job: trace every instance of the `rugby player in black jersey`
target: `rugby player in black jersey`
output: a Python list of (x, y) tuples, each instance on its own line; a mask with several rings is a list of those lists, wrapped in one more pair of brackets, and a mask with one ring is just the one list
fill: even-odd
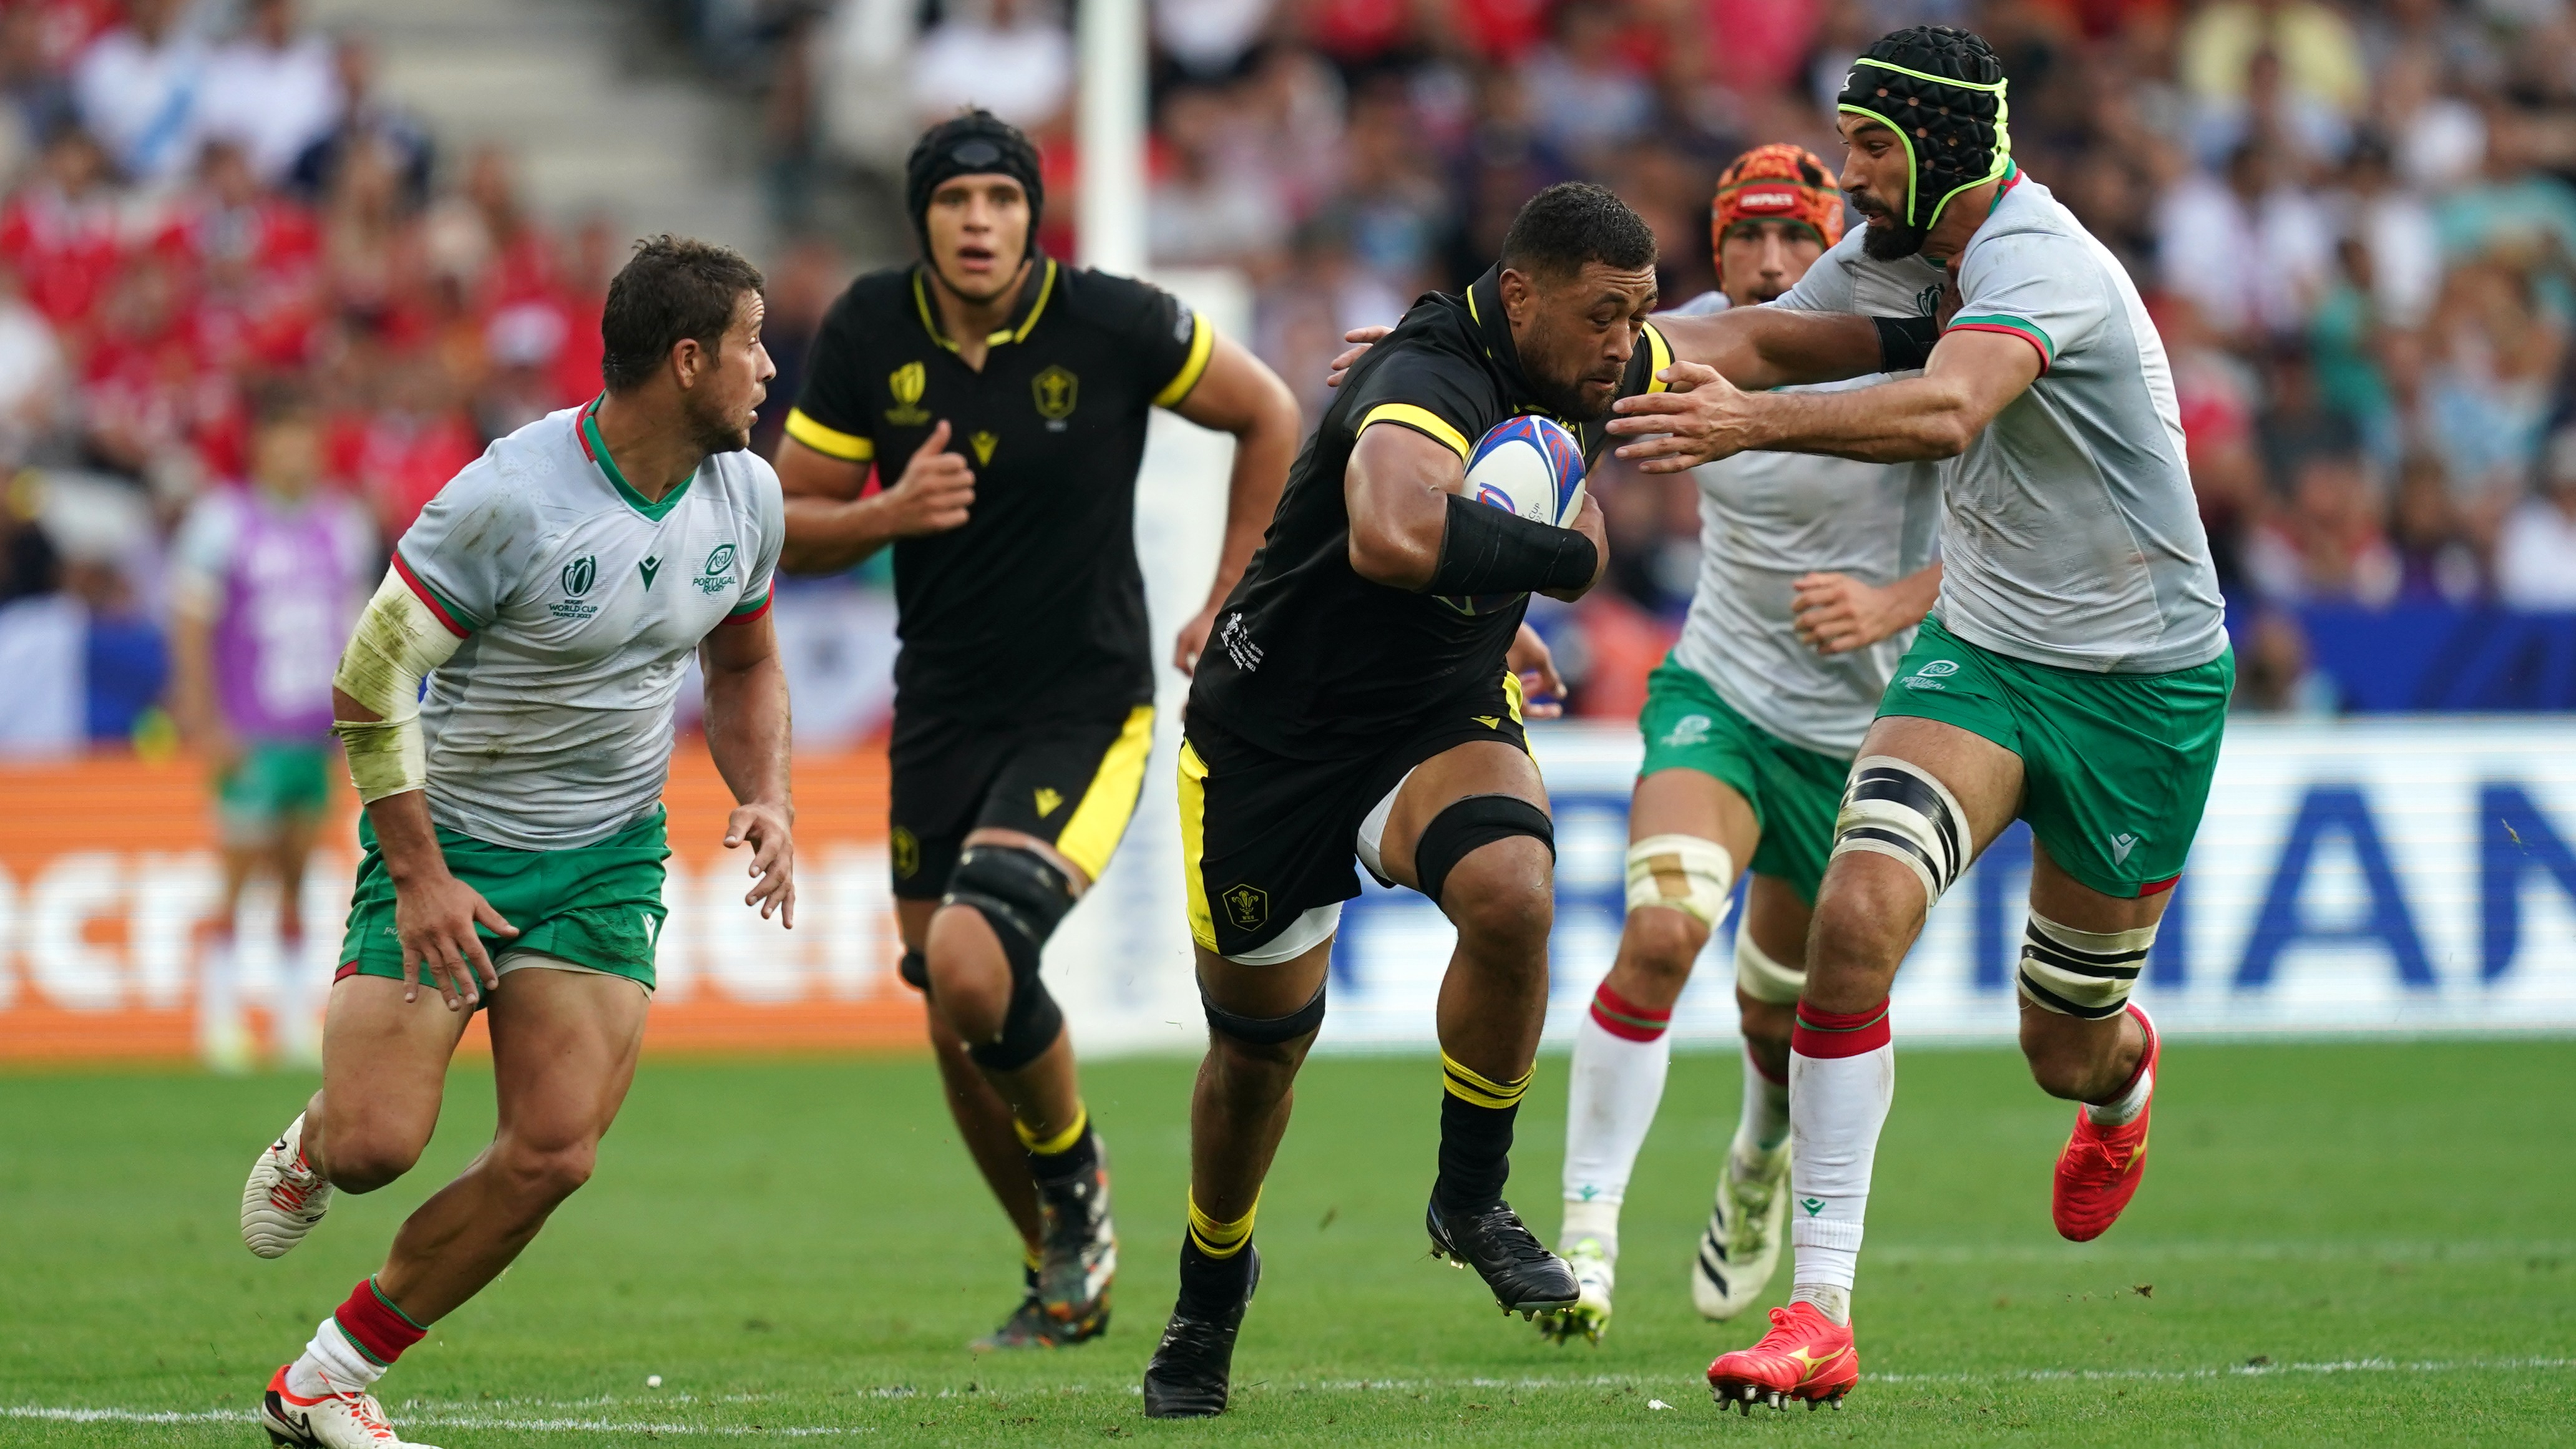
[(1228, 601), (1190, 695), (1180, 785), (1187, 893), (1211, 1041), (1193, 1099), (1191, 1188), (1178, 1303), (1143, 1382), (1149, 1417), (1194, 1417), (1225, 1409), (1233, 1343), (1259, 1274), (1251, 1239), (1260, 1186), (1288, 1121), (1292, 1081), (1324, 1015), (1329, 953), (1342, 901), (1359, 893), (1353, 863), (1435, 900), (1459, 931), (1437, 1009), (1444, 1081), (1438, 1169), (1426, 1220), (1434, 1251), (1477, 1270), (1504, 1309), (1529, 1314), (1574, 1304), (1578, 1285), (1503, 1200), (1514, 1114), (1531, 1076), (1547, 999), (1554, 846), (1544, 787), (1526, 748), (1518, 666), (1527, 593), (1573, 600), (1597, 582), (1607, 557), (1600, 512), (1588, 499), (1570, 529), (1540, 524), (1459, 496), (1467, 456), (1488, 428), (1523, 412), (1556, 417), (1594, 457), (1614, 398), (1657, 390), (1671, 350), (1654, 325), (1656, 243), (1644, 222), (1602, 187), (1567, 183), (1539, 193), (1513, 221), (1498, 264), (1460, 295), (1428, 294), (1351, 371), (1296, 467), (1260, 555)]
[[(1035, 149), (1016, 128), (975, 110), (928, 130), (907, 162), (907, 203), (924, 263), (860, 276), (828, 312), (777, 463), (787, 500), (786, 570), (836, 572), (892, 544), (901, 641), (891, 753), (891, 863), (907, 980), (927, 993), (930, 1035), (960, 1135), (1026, 1244), (1026, 1295), (983, 1348), (1080, 1343), (1106, 1328), (1115, 1257), (1105, 1156), (1080, 1098), (1070, 1040), (1038, 973), (1043, 943), (1109, 861), (1137, 801), (1152, 736), (1153, 654), (1134, 538), (1134, 490), (1153, 407), (1236, 436), (1224, 542), (1208, 604), (1180, 634), (1174, 663), (1190, 671), (1272, 511), (1301, 431), (1296, 401), (1276, 375), (1173, 297), (1141, 282), (1059, 264), (1032, 245), (1044, 199)], [(863, 497), (872, 464), (892, 481)]]

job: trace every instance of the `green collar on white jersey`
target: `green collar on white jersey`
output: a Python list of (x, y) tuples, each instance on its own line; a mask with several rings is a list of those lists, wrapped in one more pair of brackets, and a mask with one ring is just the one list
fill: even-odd
[(577, 430), (585, 455), (592, 461), (628, 504), (648, 519), (657, 522), (667, 515), (687, 492), (694, 475), (672, 488), (659, 501), (647, 501), (624, 477), (613, 460), (595, 421), (597, 410), (606, 397), (604, 393), (581, 411)]

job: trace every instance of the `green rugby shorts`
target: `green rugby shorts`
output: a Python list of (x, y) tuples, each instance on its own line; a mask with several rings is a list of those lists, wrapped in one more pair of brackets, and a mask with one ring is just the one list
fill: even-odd
[[(592, 845), (534, 852), (492, 844), (442, 828), (435, 832), (448, 869), (478, 892), (521, 934), (505, 939), (478, 923), (477, 931), (488, 952), (530, 951), (633, 980), (653, 990), (655, 946), (666, 914), (662, 894), (668, 850), (665, 812), (657, 808), (651, 815)], [(370, 824), (362, 822), (360, 862), (337, 977), (355, 974), (402, 979), (402, 951), (395, 925), (395, 891)]]
[(2154, 675), (2097, 673), (2023, 661), (1962, 640), (1927, 618), (1881, 700), (1880, 717), (1921, 717), (1956, 726), (2011, 750), (2025, 764), (2024, 818), (2051, 859), (2078, 882), (2109, 896), (2132, 898), (2166, 888), (2179, 876), (2206, 805), (2234, 680), (2232, 650), (2202, 665)]
[(1785, 880), (1812, 906), (1831, 852), (1835, 822), (1852, 761), (1789, 744), (1763, 730), (1727, 704), (1703, 676), (1669, 657), (1649, 675), (1647, 697), (1638, 719), (1646, 750), (1639, 777), (1674, 768), (1694, 769), (1735, 790), (1750, 804), (1762, 832), (1747, 870)]

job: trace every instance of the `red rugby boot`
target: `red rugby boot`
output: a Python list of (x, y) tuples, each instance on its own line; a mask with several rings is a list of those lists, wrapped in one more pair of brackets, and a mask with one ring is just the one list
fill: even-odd
[(2130, 1123), (2107, 1127), (2097, 1125), (2080, 1104), (2074, 1130), (2056, 1163), (2051, 1214), (2058, 1231), (2068, 1240), (2084, 1243), (2109, 1230), (2133, 1197), (2143, 1176), (2160, 1040), (2146, 1013), (2132, 1002), (2126, 1009), (2136, 1017), (2146, 1035), (2144, 1067), (2149, 1099)]
[(1839, 1409), (1841, 1399), (1857, 1385), (1858, 1371), (1852, 1328), (1835, 1324), (1811, 1303), (1796, 1301), (1768, 1313), (1772, 1328), (1754, 1347), (1720, 1355), (1706, 1371), (1713, 1398), (1720, 1408), (1739, 1407), (1747, 1416), (1757, 1401), (1781, 1409), (1791, 1400), (1805, 1400), (1811, 1412), (1820, 1402)]

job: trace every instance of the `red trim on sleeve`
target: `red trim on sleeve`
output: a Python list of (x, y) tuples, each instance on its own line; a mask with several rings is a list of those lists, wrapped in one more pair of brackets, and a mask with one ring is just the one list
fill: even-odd
[(1864, 1012), (1841, 1014), (1820, 1011), (1801, 1001), (1798, 1005), (1792, 1039), (1792, 1054), (1819, 1059), (1844, 1058), (1865, 1054), (1890, 1044), (1889, 1004), (1885, 1001)]
[(752, 623), (764, 617), (770, 612), (774, 599), (774, 591), (764, 597), (756, 607), (747, 612), (732, 614), (721, 622), (725, 625), (740, 625)]
[(332, 979), (335, 984), (340, 981), (345, 980), (359, 973), (359, 963), (354, 959), (341, 964), (335, 969)]
[(469, 637), (472, 631), (456, 620), (412, 569), (397, 549), (392, 556), (393, 565), (406, 584), (449, 632), (460, 638)]
[(2049, 370), (2051, 363), (2048, 347), (2040, 338), (2025, 330), (1994, 323), (1972, 322), (1952, 325), (1944, 332), (1959, 332), (1972, 331), (1997, 333), (2016, 337), (2030, 344), (2039, 353), (2041, 364), (2041, 374), (2045, 375)]
[(2141, 884), (2138, 893), (2138, 898), (2148, 898), (2172, 890), (2178, 883), (2180, 878), (2178, 874), (2161, 880)]

